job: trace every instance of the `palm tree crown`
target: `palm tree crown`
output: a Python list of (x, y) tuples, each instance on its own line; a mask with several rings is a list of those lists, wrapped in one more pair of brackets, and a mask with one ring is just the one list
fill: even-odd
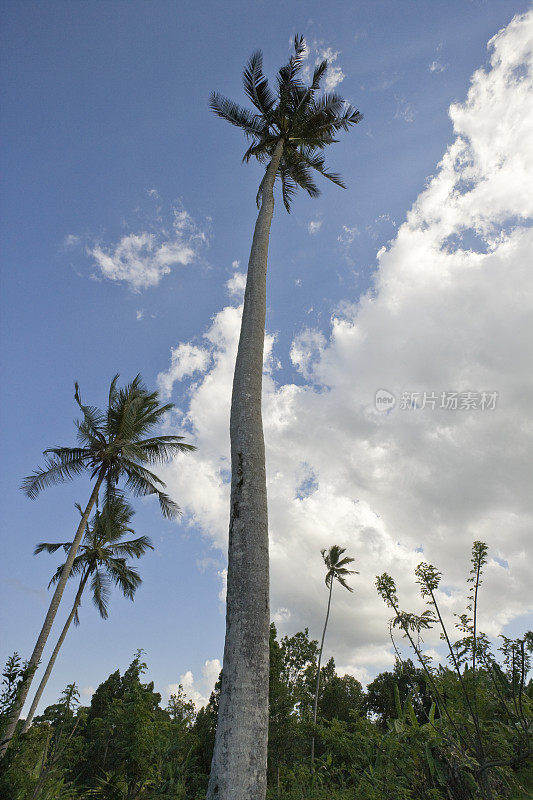
[[(283, 140), (283, 150), (277, 173), (281, 180), (283, 200), (288, 212), (297, 187), (301, 187), (313, 198), (321, 193), (311, 177), (313, 169), (343, 188), (344, 184), (339, 174), (328, 172), (321, 151), (328, 145), (337, 141), (335, 134), (361, 121), (363, 115), (335, 93), (327, 93), (317, 98), (321, 80), (329, 64), (325, 59), (315, 67), (310, 85), (306, 86), (299, 77), (307, 51), (303, 36), (296, 36), (294, 40), (294, 53), (287, 64), (280, 69), (277, 75), (277, 92), (272, 91), (263, 72), (262, 54), (259, 50), (251, 56), (243, 74), (244, 90), (256, 110), (252, 112), (216, 92), (211, 95), (210, 106), (214, 113), (243, 130), (250, 143), (242, 160), (249, 161), (253, 156), (263, 165), (270, 161), (279, 142)], [(256, 198), (260, 206), (263, 185), (262, 181)]]
[(358, 574), (358, 572), (353, 570), (347, 569), (346, 565), (354, 562), (354, 558), (348, 557), (341, 558), (347, 548), (342, 548), (337, 545), (333, 545), (328, 549), (322, 549), (321, 553), (327, 568), (325, 579), (326, 586), (330, 588), (332, 581), (337, 580), (344, 588), (353, 593), (353, 589), (346, 583), (347, 576), (353, 574)]
[[(108, 496), (101, 512), (97, 511), (93, 518), (92, 523), (88, 524), (83, 541), (74, 560), (69, 578), (80, 574), (85, 584), (90, 576), (93, 601), (102, 618), (108, 618), (108, 602), (113, 582), (121, 590), (126, 598), (133, 600), (135, 592), (142, 581), (138, 573), (127, 562), (128, 558), (139, 558), (149, 549), (154, 549), (148, 536), (143, 536), (124, 542), (123, 537), (128, 533), (134, 532), (129, 525), (134, 512), (119, 491)], [(62, 548), (68, 553), (73, 542), (61, 542), (59, 543), (40, 543), (35, 549), (34, 554), (44, 552), (53, 553)], [(62, 563), (51, 578), (49, 586), (54, 585), (60, 578), (64, 567)], [(73, 623), (79, 624), (77, 609)]]
[(122, 477), (125, 481), (125, 486), (136, 496), (157, 494), (163, 515), (169, 519), (179, 514), (179, 507), (160, 489), (165, 487), (164, 482), (144, 465), (163, 462), (179, 452), (195, 450), (194, 446), (183, 442), (182, 437), (173, 435), (152, 436), (153, 429), (161, 420), (164, 414), (172, 408), (172, 404), (159, 405), (157, 392), (148, 392), (139, 375), (121, 390), (117, 388), (118, 374), (111, 381), (107, 411), (82, 403), (78, 383), (75, 384), (75, 399), (82, 413), (82, 419), (76, 422), (79, 447), (56, 447), (43, 451), (47, 458), (46, 466), (37, 470), (24, 480), (21, 487), (29, 498), (34, 499), (43, 488), (72, 478), (86, 471), (91, 472), (91, 479), (102, 476), (110, 493)]

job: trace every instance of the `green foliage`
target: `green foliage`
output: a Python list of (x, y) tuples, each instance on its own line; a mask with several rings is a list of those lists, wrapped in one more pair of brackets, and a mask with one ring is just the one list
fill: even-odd
[[(102, 511), (97, 510), (93, 518), (87, 525), (85, 535), (72, 565), (69, 578), (80, 575), (82, 587), (90, 577), (90, 585), (93, 602), (102, 618), (108, 618), (108, 607), (111, 590), (113, 583), (125, 597), (133, 601), (136, 590), (142, 582), (138, 572), (127, 563), (128, 558), (141, 558), (147, 550), (154, 550), (149, 537), (145, 536), (125, 541), (123, 537), (134, 532), (130, 526), (134, 511), (121, 493), (116, 490), (106, 496)], [(68, 554), (73, 542), (41, 543), (35, 548), (35, 554), (43, 552), (53, 553), (62, 547)], [(65, 564), (60, 564), (50, 580), (50, 585), (58, 582)], [(74, 624), (79, 624), (77, 609)]]
[[(344, 187), (341, 177), (327, 170), (322, 152), (326, 146), (337, 141), (336, 134), (360, 122), (362, 116), (355, 108), (333, 93), (316, 96), (328, 65), (327, 59), (316, 66), (309, 86), (304, 85), (300, 78), (306, 47), (303, 37), (297, 35), (294, 40), (294, 53), (277, 74), (277, 91), (272, 90), (263, 71), (262, 54), (259, 50), (252, 55), (243, 73), (244, 90), (254, 107), (254, 112), (246, 109), (229, 99), (215, 92), (211, 95), (210, 108), (218, 116), (241, 129), (250, 143), (242, 160), (257, 159), (262, 165), (270, 162), (279, 141), (284, 142), (278, 174), (281, 180), (283, 201), (288, 212), (298, 187), (302, 188), (313, 198), (321, 193), (311, 177), (314, 170), (337, 185)], [(256, 204), (260, 205), (263, 183), (260, 184)]]
[[(365, 690), (353, 676), (337, 674), (333, 657), (321, 668), (317, 720), (313, 725), (313, 701), (318, 643), (310, 638), (308, 629), (279, 639), (274, 624), (270, 631), (268, 800), (527, 800), (533, 786), (532, 766), (527, 751), (533, 716), (533, 682), (529, 679), (533, 634), (516, 639), (504, 638), (497, 654), (487, 645), (470, 647), (467, 660), (432, 667), (423, 657), (419, 666), (398, 657), (393, 670), (379, 674)], [(197, 712), (181, 686), (162, 709), (159, 695), (143, 677), (146, 670), (140, 650), (122, 676), (117, 669), (98, 687), (88, 708), (79, 707), (76, 685), (69, 685), (57, 703), (48, 707), (23, 737), (19, 731), (2, 765), (0, 800), (204, 800), (214, 744), (220, 689), (219, 679), (206, 706)], [(395, 584), (389, 576), (381, 576), (378, 583), (399, 618), (398, 627), (420, 653), (418, 616), (400, 611)], [(439, 577), (434, 569), (418, 569), (426, 600), (435, 603)], [(8, 697), (22, 667), (16, 658), (10, 660), (4, 680)], [(468, 623), (473, 631), (477, 604), (475, 588), (482, 571), (476, 568)], [(315, 737), (315, 759), (311, 762), (309, 748), (310, 737)], [(483, 756), (476, 750), (478, 731), (483, 745)], [(438, 621), (440, 608), (427, 608)], [(476, 625), (476, 643), (483, 641)], [(471, 667), (475, 651), (477, 667)]]
[[(428, 723), (441, 739), (439, 746), (444, 755), (446, 780), (451, 787), (452, 797), (479, 797), (487, 800), (508, 796), (502, 792), (517, 785), (517, 769), (533, 755), (531, 732), (533, 724), (533, 706), (526, 678), (531, 665), (530, 655), (533, 648), (533, 634), (529, 631), (523, 638), (511, 639), (503, 637), (500, 660), (492, 653), (489, 640), (478, 628), (478, 595), (487, 558), (487, 547), (483, 542), (475, 541), (472, 548), (471, 569), (467, 582), (470, 587), (466, 612), (458, 616), (456, 627), (464, 636), (453, 643), (438, 603), (438, 589), (442, 575), (433, 565), (422, 562), (415, 571), (421, 594), (429, 607), (420, 615), (401, 610), (394, 581), (386, 572), (375, 579), (378, 592), (394, 613), (390, 628), (392, 641), (394, 627), (400, 628), (417, 656), (426, 680), (426, 686), (440, 717), (436, 722), (434, 710)], [(441, 639), (446, 642), (450, 667), (433, 668), (421, 650), (423, 631), (430, 629), (435, 625), (439, 626)], [(430, 774), (435, 775), (434, 755), (431, 751)], [(399, 690), (395, 684), (396, 699), (399, 706)]]
[(139, 375), (122, 389), (117, 386), (119, 375), (111, 381), (107, 408), (103, 410), (83, 403), (77, 382), (75, 386), (75, 398), (83, 417), (76, 422), (78, 447), (56, 447), (45, 450), (46, 464), (24, 479), (21, 487), (29, 498), (34, 499), (45, 487), (69, 480), (87, 471), (92, 478), (104, 477), (109, 495), (113, 492), (120, 479), (124, 480), (126, 488), (135, 496), (157, 495), (163, 516), (171, 518), (179, 513), (179, 508), (162, 490), (165, 486), (162, 480), (144, 465), (163, 462), (179, 452), (194, 450), (194, 446), (185, 444), (179, 435), (153, 436), (153, 431), (168, 411), (172, 408), (172, 404), (160, 405), (157, 392), (148, 392)]
[(353, 593), (353, 589), (346, 583), (346, 579), (349, 575), (358, 574), (355, 570), (348, 569), (347, 565), (354, 562), (354, 559), (350, 557), (342, 557), (346, 549), (334, 544), (328, 549), (322, 549), (321, 553), (327, 568), (325, 579), (326, 586), (330, 588), (332, 581), (337, 580), (344, 588)]
[(421, 722), (427, 720), (433, 701), (427, 687), (427, 682), (423, 670), (416, 668), (411, 660), (403, 661), (397, 658), (393, 671), (380, 673), (373, 681), (368, 684), (364, 701), (366, 710), (376, 721), (382, 729), (386, 728), (388, 720), (393, 719), (397, 713), (396, 692), (398, 695), (398, 700), (402, 708), (405, 701), (409, 698), (417, 718)]
[(4, 727), (17, 701), (21, 689), (29, 674), (28, 668), (27, 664), (22, 664), (19, 654), (16, 652), (8, 658), (2, 674), (2, 683), (0, 689), (0, 742), (1, 740)]

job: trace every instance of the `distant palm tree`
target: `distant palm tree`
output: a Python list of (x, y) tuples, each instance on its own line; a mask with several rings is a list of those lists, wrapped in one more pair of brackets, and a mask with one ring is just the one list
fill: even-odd
[[(135, 592), (142, 581), (137, 572), (127, 564), (126, 558), (139, 558), (149, 549), (154, 549), (149, 537), (143, 536), (124, 542), (123, 537), (128, 533), (135, 533), (128, 525), (134, 512), (121, 493), (116, 492), (107, 499), (101, 513), (97, 511), (91, 524), (87, 525), (85, 536), (72, 566), (70, 577), (81, 575), (79, 586), (72, 608), (54, 649), (22, 729), (22, 733), (26, 732), (30, 726), (37, 707), (71, 623), (79, 624), (78, 610), (85, 587), (90, 577), (93, 601), (103, 619), (108, 618), (108, 605), (112, 582), (120, 589), (125, 597), (133, 601)], [(64, 543), (40, 543), (35, 550), (35, 554), (43, 552), (53, 553), (62, 547), (68, 554), (73, 542)], [(49, 586), (58, 582), (61, 576), (64, 565), (60, 565), (51, 579)]]
[(31, 672), (20, 694), (4, 733), (4, 737), (0, 745), (0, 758), (4, 755), (14, 732), (29, 690), (34, 672), (39, 663), (58, 609), (59, 604), (90, 515), (103, 484), (109, 496), (121, 479), (134, 496), (157, 495), (163, 516), (171, 518), (179, 514), (179, 508), (161, 489), (166, 487), (161, 479), (147, 468), (146, 464), (161, 463), (179, 452), (194, 450), (194, 446), (184, 443), (179, 435), (153, 436), (153, 431), (173, 404), (159, 405), (158, 392), (148, 392), (139, 375), (122, 389), (117, 389), (118, 375), (111, 382), (107, 408), (103, 410), (82, 403), (78, 385), (75, 383), (75, 399), (82, 413), (82, 419), (76, 422), (78, 447), (57, 447), (43, 451), (47, 458), (46, 465), (24, 480), (21, 487), (29, 498), (35, 499), (42, 489), (88, 472), (94, 484), (59, 579), (40, 633), (28, 664)]
[[(351, 592), (354, 590), (346, 583), (346, 577), (352, 574), (358, 574), (358, 572), (353, 570), (347, 569), (346, 565), (354, 562), (354, 559), (350, 557), (342, 557), (346, 549), (333, 544), (328, 550), (322, 548), (321, 553), (327, 568), (325, 579), (326, 586), (329, 588), (329, 592), (327, 610), (318, 658), (316, 682), (313, 712), (313, 724), (316, 725), (318, 701), (320, 684), (320, 675), (321, 661), (325, 637), (330, 611), (333, 584), (336, 579), (344, 588)], [(314, 746), (315, 740), (313, 735), (311, 749), (311, 760), (314, 761)]]
[(244, 155), (245, 162), (255, 158), (266, 167), (256, 198), (259, 209), (250, 254), (240, 335), (233, 382), (230, 429), (232, 469), (228, 563), (226, 633), (221, 692), (215, 744), (208, 791), (208, 800), (260, 800), (266, 793), (268, 717), (269, 597), (268, 530), (264, 444), (261, 411), (262, 378), (266, 301), (266, 279), (269, 236), (274, 207), (274, 183), (280, 177), (283, 200), (287, 211), (299, 186), (314, 198), (320, 193), (312, 178), (313, 170), (342, 187), (341, 176), (327, 171), (322, 153), (326, 146), (336, 141), (335, 135), (360, 121), (361, 114), (335, 94), (316, 95), (328, 65), (326, 59), (316, 66), (309, 87), (299, 79), (307, 49), (303, 37), (295, 36), (294, 53), (277, 74), (277, 91), (271, 91), (262, 68), (262, 53), (255, 52), (243, 72), (244, 90), (254, 107), (253, 112), (214, 92), (209, 105), (214, 113), (242, 130), (251, 143)]

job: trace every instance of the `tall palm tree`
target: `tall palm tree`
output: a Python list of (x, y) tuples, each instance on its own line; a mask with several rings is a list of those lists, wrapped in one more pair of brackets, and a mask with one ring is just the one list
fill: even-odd
[(265, 796), (268, 719), (269, 592), (267, 497), (261, 405), (263, 358), (266, 303), (266, 276), (269, 235), (274, 206), (274, 186), (277, 178), (281, 180), (282, 197), (288, 211), (298, 186), (314, 198), (320, 193), (312, 178), (313, 170), (342, 187), (341, 176), (327, 171), (322, 153), (326, 146), (336, 141), (335, 134), (361, 121), (360, 113), (335, 94), (316, 95), (328, 66), (325, 60), (315, 67), (310, 86), (306, 86), (299, 78), (306, 52), (303, 36), (295, 36), (294, 53), (278, 73), (276, 92), (272, 91), (263, 72), (261, 52), (252, 55), (243, 73), (244, 90), (254, 107), (253, 112), (216, 93), (211, 96), (210, 107), (214, 113), (242, 130), (250, 142), (243, 161), (255, 158), (266, 167), (256, 198), (259, 209), (250, 254), (240, 335), (233, 382), (230, 427), (232, 471), (229, 533), (226, 632), (220, 705), (208, 793), (209, 800), (259, 800)]
[(172, 408), (172, 404), (159, 405), (158, 392), (148, 392), (139, 375), (122, 389), (117, 388), (118, 378), (117, 374), (111, 381), (107, 409), (103, 410), (83, 404), (77, 382), (75, 386), (75, 399), (82, 413), (81, 419), (76, 422), (78, 447), (54, 447), (43, 452), (47, 458), (45, 466), (23, 480), (22, 488), (30, 499), (36, 498), (42, 489), (88, 472), (93, 483), (90, 496), (83, 513), (28, 665), (32, 671), (27, 679), (4, 732), (4, 737), (0, 745), (0, 758), (4, 755), (14, 732), (29, 690), (34, 673), (39, 663), (58, 609), (61, 598), (89, 518), (103, 485), (109, 496), (121, 479), (134, 496), (157, 495), (163, 515), (169, 519), (179, 514), (179, 508), (162, 489), (166, 487), (162, 480), (144, 465), (163, 462), (179, 452), (194, 450), (193, 445), (185, 444), (178, 435), (154, 436), (153, 432), (165, 413)]
[[(101, 514), (98, 510), (92, 520), (92, 524), (88, 523), (83, 541), (72, 566), (70, 577), (81, 575), (79, 585), (72, 608), (54, 649), (23, 726), (22, 733), (26, 732), (30, 726), (37, 707), (71, 623), (79, 624), (78, 610), (86, 584), (91, 577), (90, 587), (93, 601), (103, 619), (108, 618), (108, 606), (112, 583), (120, 589), (125, 597), (133, 601), (135, 592), (142, 581), (139, 575), (127, 562), (127, 558), (139, 558), (149, 549), (154, 549), (149, 537), (143, 536), (124, 542), (123, 537), (128, 533), (135, 533), (129, 525), (134, 512), (121, 493), (117, 492), (108, 497)], [(68, 554), (73, 542), (41, 543), (35, 549), (34, 554), (44, 552), (53, 553), (62, 547)], [(60, 565), (51, 579), (49, 586), (57, 583), (61, 576), (64, 565)]]
[[(317, 671), (313, 712), (313, 724), (316, 725), (318, 701), (320, 684), (320, 675), (321, 661), (327, 625), (329, 618), (333, 585), (335, 580), (350, 592), (354, 591), (346, 582), (346, 578), (352, 574), (358, 574), (358, 571), (347, 569), (347, 565), (354, 562), (354, 559), (350, 557), (342, 557), (345, 552), (346, 548), (342, 548), (337, 545), (333, 545), (327, 550), (322, 548), (321, 552), (324, 562), (327, 568), (325, 579), (325, 583), (329, 590), (327, 610), (318, 657), (317, 666)], [(311, 747), (311, 761), (314, 762), (314, 748), (315, 740), (313, 735)]]

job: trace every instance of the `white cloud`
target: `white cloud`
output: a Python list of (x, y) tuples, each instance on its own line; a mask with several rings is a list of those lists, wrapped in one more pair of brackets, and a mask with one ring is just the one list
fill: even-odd
[(138, 309), (136, 312), (136, 319), (139, 321), (143, 319), (144, 317), (144, 310), (142, 309)]
[[(226, 286), (228, 292), (231, 297), (241, 300), (243, 299), (246, 283), (246, 274), (236, 271), (231, 278), (227, 281)], [(237, 270), (239, 266), (239, 262), (235, 261), (232, 266)]]
[[(323, 88), (328, 92), (332, 91), (345, 79), (345, 74), (339, 64), (335, 63), (341, 51), (335, 51), (330, 47), (325, 47), (322, 42), (315, 41), (310, 45), (306, 42), (306, 51), (304, 55), (304, 61), (308, 59), (314, 60), (314, 65), (316, 66), (326, 59), (328, 62), (328, 67), (323, 80)], [(306, 64), (302, 71), (302, 75), (305, 81), (310, 81), (312, 76), (312, 69), (310, 64)]]
[(125, 235), (116, 244), (108, 246), (98, 244), (88, 249), (89, 255), (93, 257), (100, 274), (107, 279), (127, 282), (134, 291), (138, 292), (149, 287), (158, 285), (162, 277), (170, 273), (172, 268), (177, 265), (188, 265), (197, 258), (201, 247), (207, 242), (207, 235), (196, 224), (190, 215), (182, 208), (173, 209), (172, 222), (170, 226), (157, 231), (145, 231)]
[(339, 243), (345, 246), (351, 245), (360, 232), (356, 226), (350, 227), (343, 224), (342, 230), (337, 239)]
[(318, 233), (320, 230), (322, 226), (323, 222), (321, 219), (317, 219), (309, 222), (307, 228), (308, 226), (308, 231), (310, 235), (314, 235)]
[(171, 364), (168, 370), (159, 374), (157, 378), (158, 388), (162, 398), (167, 399), (170, 397), (174, 383), (181, 380), (185, 377), (191, 376), (195, 373), (206, 369), (210, 359), (209, 351), (207, 349), (195, 346), (188, 343), (183, 343), (171, 349)]
[(430, 64), (428, 68), (430, 72), (435, 72), (439, 73), (444, 71), (447, 67), (440, 62), (436, 60)]
[(328, 92), (332, 91), (345, 79), (345, 74), (339, 65), (335, 63), (339, 55), (339, 51), (334, 51), (330, 48), (326, 48), (318, 51), (317, 65), (321, 61), (325, 59), (328, 61), (328, 68), (325, 77), (324, 89)]
[(396, 111), (394, 117), (397, 119), (401, 119), (407, 123), (411, 123), (414, 121), (415, 115), (413, 107), (411, 103), (407, 101), (405, 97), (396, 97)]
[(221, 662), (217, 659), (206, 660), (202, 668), (202, 673), (200, 678), (196, 680), (191, 670), (181, 675), (178, 683), (168, 684), (166, 688), (167, 699), (173, 694), (177, 694), (181, 683), (186, 696), (193, 701), (197, 709), (207, 705), (210, 695), (213, 690), (221, 669)]
[(286, 608), (278, 608), (272, 615), (272, 621), (277, 625), (275, 626), (284, 625), (286, 628), (286, 623), (290, 620), (291, 616), (290, 610)]
[[(507, 622), (530, 610), (531, 516), (530, 498), (532, 382), (530, 364), (533, 226), (533, 70), (533, 13), (516, 18), (491, 41), (491, 65), (474, 73), (466, 101), (449, 109), (456, 137), (387, 249), (380, 249), (375, 287), (363, 298), (348, 298), (326, 331), (303, 331), (293, 342), (290, 357), (306, 382), (277, 384), (272, 370), (265, 369), (263, 413), (266, 440), (271, 544), (272, 608), (283, 634), (308, 626), (313, 637), (320, 635), (327, 598), (320, 550), (336, 542), (355, 558), (354, 595), (336, 585), (325, 655), (334, 654), (338, 664), (363, 680), (393, 663), (387, 625), (389, 613), (375, 593), (374, 576), (386, 570), (396, 577), (403, 608), (421, 609), (412, 570), (420, 560), (429, 560), (443, 571), (446, 590), (439, 593), (447, 621), (464, 609), (465, 583), (472, 540), (487, 541), (491, 556), (481, 594), (480, 627), (495, 636)], [(211, 357), (197, 376), (183, 420), (200, 447), (194, 459), (179, 457), (163, 476), (189, 518), (217, 548), (226, 551), (229, 497), (229, 404), (241, 309), (230, 305), (217, 314), (204, 338)], [(393, 392), (496, 389), (501, 399), (496, 411), (394, 410), (386, 414), (374, 408), (374, 394), (381, 387)], [(266, 337), (267, 365), (272, 361), (273, 337)], [(428, 635), (426, 648), (439, 648), (438, 637)], [(506, 111), (494, 118), (494, 108)]]
[(81, 693), (82, 696), (90, 699), (95, 692), (95, 689), (91, 686), (87, 686), (87, 687), (82, 688)]
[(80, 242), (80, 237), (73, 234), (69, 234), (64, 237), (63, 242), (63, 246), (65, 249), (70, 248), (77, 246)]

